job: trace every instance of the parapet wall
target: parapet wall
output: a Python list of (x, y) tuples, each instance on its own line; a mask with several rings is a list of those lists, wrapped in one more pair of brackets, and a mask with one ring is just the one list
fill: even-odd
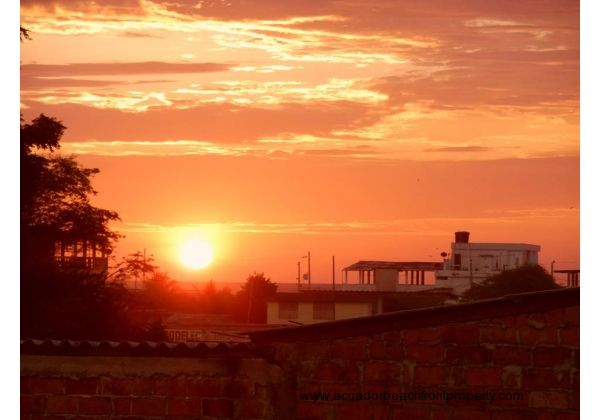
[(22, 418), (84, 419), (89, 418), (142, 419), (160, 418), (197, 419), (233, 418), (338, 419), (549, 419), (562, 420), (579, 418), (579, 290), (569, 290), (521, 295), (473, 304), (402, 312), (372, 317), (252, 333), (253, 355), (233, 351), (178, 358), (171, 350), (160, 356), (112, 355), (107, 349), (104, 356), (27, 354), (22, 356)]

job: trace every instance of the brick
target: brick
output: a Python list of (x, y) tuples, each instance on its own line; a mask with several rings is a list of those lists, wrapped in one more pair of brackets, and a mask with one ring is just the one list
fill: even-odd
[[(312, 402), (298, 402), (297, 409), (298, 419), (305, 420), (317, 420), (326, 419), (330, 418), (330, 414), (332, 411), (333, 407), (329, 405), (325, 404), (320, 404)], [(284, 414), (289, 415), (289, 412)]]
[(465, 379), (467, 384), (473, 386), (496, 386), (500, 385), (501, 381), (501, 375), (502, 371), (500, 368), (492, 367), (479, 367), (477, 368), (469, 368), (465, 375)]
[(386, 346), (385, 341), (379, 339), (377, 340), (372, 340), (369, 350), (370, 355), (370, 359), (384, 359), (386, 356)]
[(570, 346), (580, 346), (580, 331), (579, 326), (573, 326), (571, 327), (567, 327), (560, 329), (559, 333), (560, 337), (560, 344)]
[(131, 399), (129, 398), (112, 398), (112, 409), (114, 414), (119, 415), (130, 415), (131, 413)]
[(265, 412), (265, 405), (263, 402), (250, 399), (244, 399), (239, 402), (239, 410), (238, 414), (240, 417), (255, 418), (264, 418)]
[(168, 400), (168, 412), (169, 416), (197, 416), (201, 415), (202, 410), (202, 406), (200, 398), (176, 398)]
[(166, 400), (163, 398), (136, 398), (131, 401), (132, 405), (131, 406), (133, 416), (164, 416), (166, 412)]
[(513, 366), (505, 366), (502, 371), (502, 383), (505, 388), (522, 388), (522, 373), (523, 369), (519, 366), (511, 365)]
[(538, 347), (534, 349), (533, 356), (533, 362), (535, 366), (546, 367), (551, 367), (556, 366), (562, 364), (571, 359), (571, 352), (569, 349), (562, 347)]
[(498, 365), (502, 365), (515, 364), (523, 366), (527, 366), (531, 364), (531, 353), (528, 349), (520, 348), (513, 346), (498, 346), (494, 351), (492, 356), (492, 360), (494, 364)]
[(508, 410), (493, 411), (493, 420), (537, 420), (538, 418), (537, 413), (520, 410), (510, 409)]
[(456, 347), (447, 347), (445, 358), (446, 362), (453, 365), (460, 364), (479, 365), (488, 363), (491, 359), (492, 351), (480, 346), (458, 346)]
[(134, 386), (133, 380), (127, 379), (101, 378), (100, 385), (101, 389), (101, 393), (105, 395), (125, 395), (129, 396), (134, 394), (133, 390)]
[(405, 347), (405, 358), (414, 360), (418, 363), (436, 364), (444, 359), (444, 348), (439, 345), (409, 345)]
[(568, 394), (564, 392), (554, 391), (532, 391), (529, 396), (529, 407), (533, 408), (556, 409), (567, 409), (569, 405), (568, 398)]
[(431, 410), (429, 407), (421, 407), (402, 406), (398, 407), (394, 407), (393, 411), (392, 420), (420, 420), (428, 418)]
[(254, 395), (254, 383), (247, 380), (232, 379), (227, 381), (224, 383), (223, 392), (222, 396), (233, 398), (250, 397)]
[(42, 413), (44, 409), (44, 396), (20, 395), (20, 409), (22, 414), (29, 414)]
[(473, 345), (479, 342), (479, 328), (474, 324), (449, 324), (441, 327), (441, 331), (440, 332), (443, 343), (454, 343), (464, 345)]
[(98, 380), (95, 378), (82, 378), (78, 379), (67, 379), (65, 382), (65, 386), (66, 394), (73, 395), (96, 395), (98, 388)]
[(486, 327), (482, 327), (480, 330), (480, 343), (505, 344), (518, 344), (517, 328)]
[(580, 325), (580, 307), (578, 306), (574, 306), (572, 307), (568, 307), (564, 309), (564, 320), (565, 324), (570, 325)]
[(509, 409), (517, 409), (515, 408), (525, 409), (528, 405), (528, 392), (519, 390), (511, 389), (494, 389), (493, 391), (497, 395), (492, 404), (493, 408), (494, 407)]
[(558, 326), (563, 324), (564, 311), (562, 308), (558, 309), (557, 309), (549, 311), (544, 314), (544, 317), (547, 323), (551, 325)]
[(335, 394), (348, 393), (352, 393), (360, 391), (356, 384), (336, 383), (326, 383), (321, 385), (316, 385), (316, 388), (309, 388), (303, 387), (301, 392), (318, 392), (329, 393), (332, 399)]
[[(392, 406), (388, 404), (377, 404), (375, 405), (370, 405), (370, 417), (366, 417), (364, 418), (381, 419), (386, 419), (390, 418), (392, 410)], [(352, 416), (346, 418), (352, 419)]]
[(406, 344), (427, 343), (438, 343), (442, 337), (442, 333), (440, 327), (434, 327), (430, 328), (424, 328), (408, 330), (404, 330), (402, 334), (404, 340)]
[(313, 378), (317, 371), (319, 362), (311, 360), (307, 361), (299, 361), (297, 368), (297, 376), (300, 378)]
[(47, 398), (46, 401), (45, 412), (52, 414), (77, 414), (77, 399), (75, 398), (53, 396)]
[(89, 398), (79, 398), (79, 413), (88, 415), (101, 414), (111, 414), (111, 402), (110, 398), (102, 397), (91, 397)]
[(31, 394), (52, 394), (57, 395), (64, 394), (65, 392), (64, 380), (57, 378), (31, 378), (29, 384)]
[(580, 413), (578, 412), (559, 412), (561, 413), (557, 413), (553, 420), (579, 420), (580, 418)]
[(153, 389), (153, 395), (160, 396), (178, 396), (183, 397), (187, 395), (187, 382), (185, 377), (181, 376), (179, 377), (158, 377), (154, 378)]
[(335, 361), (329, 361), (320, 363), (315, 374), (315, 378), (319, 380), (348, 381), (354, 381), (358, 380), (358, 369), (355, 363)]
[(222, 396), (224, 391), (224, 383), (218, 380), (214, 379), (191, 379), (193, 380), (188, 380), (187, 387), (188, 396), (199, 397), (215, 397)]
[(365, 337), (359, 337), (351, 340), (336, 340), (331, 347), (331, 352), (330, 354), (331, 358), (351, 360), (364, 360), (370, 358), (368, 353), (370, 342), (371, 340)]
[(555, 372), (554, 370), (550, 369), (531, 368), (525, 370), (523, 374), (523, 387), (530, 389), (547, 389), (569, 387), (569, 375), (562, 372)]
[(578, 391), (574, 391), (570, 393), (569, 404), (569, 408), (575, 410), (579, 411), (580, 409), (580, 392)]
[(527, 328), (523, 328), (519, 330), (520, 342), (525, 345), (552, 344), (558, 344), (558, 327), (548, 327), (543, 329)]
[(424, 367), (418, 366), (414, 368), (414, 383), (418, 385), (444, 385), (447, 381), (448, 369), (443, 367)]
[(405, 356), (404, 351), (404, 347), (405, 343), (401, 336), (397, 334), (392, 335), (388, 335), (385, 342), (386, 348), (386, 358), (393, 360), (402, 360)]
[(305, 343), (299, 343), (297, 346), (297, 353), (296, 360), (325, 360), (330, 358), (331, 354), (330, 343), (322, 341), (317, 345), (311, 342)]
[(216, 417), (233, 418), (233, 401), (226, 399), (202, 399), (202, 415), (210, 417)]
[(28, 394), (30, 393), (29, 378), (29, 377), (20, 376), (20, 393), (23, 394)]
[(362, 404), (341, 404), (334, 406), (334, 418), (339, 419), (369, 419), (370, 413), (370, 403), (366, 403)]
[(364, 365), (364, 381), (386, 381), (389, 379), (393, 378), (394, 372), (391, 371), (390, 366), (387, 362), (381, 361), (367, 361)]
[(451, 417), (452, 419), (461, 420), (490, 420), (490, 413), (484, 409), (476, 408), (472, 408), (454, 407)]
[(297, 350), (295, 346), (288, 344), (280, 344), (276, 346), (274, 358), (275, 361), (279, 361), (296, 360), (297, 358)]

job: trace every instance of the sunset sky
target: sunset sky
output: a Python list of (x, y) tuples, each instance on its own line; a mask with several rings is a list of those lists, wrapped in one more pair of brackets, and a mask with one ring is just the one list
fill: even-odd
[[(76, 154), (83, 165), (101, 168), (93, 183), (99, 193), (93, 204), (118, 211), (123, 221), (112, 226), (125, 236), (116, 246), (117, 257), (145, 248), (178, 281), (242, 282), (252, 271), (264, 272), (276, 282), (295, 282), (297, 262), (310, 250), (312, 256), (313, 282), (331, 282), (331, 255), (336, 256), (338, 270), (360, 259), (441, 261), (440, 253), (448, 250), (455, 230), (469, 230), (473, 242), (522, 242), (542, 245), (541, 262), (548, 268), (553, 259), (559, 268), (579, 268), (579, 1), (320, 0), (137, 1), (133, 0), (81, 1), (21, 0), (21, 25), (31, 30), (32, 40), (21, 44), (21, 111), (27, 121), (43, 112), (66, 124), (61, 153)], [(184, 267), (178, 259), (180, 245), (187, 239), (201, 239), (213, 246), (214, 262), (198, 271)]]

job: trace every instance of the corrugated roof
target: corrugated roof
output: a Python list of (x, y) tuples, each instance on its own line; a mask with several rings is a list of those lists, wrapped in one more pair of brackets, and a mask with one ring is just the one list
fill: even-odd
[(247, 343), (201, 342), (156, 342), (144, 341), (140, 342), (132, 341), (109, 341), (33, 339), (22, 339), (20, 344), (21, 354), (38, 355), (62, 355), (85, 356), (134, 356), (157, 357), (230, 357), (235, 356), (246, 357), (255, 355), (258, 349), (254, 346)]

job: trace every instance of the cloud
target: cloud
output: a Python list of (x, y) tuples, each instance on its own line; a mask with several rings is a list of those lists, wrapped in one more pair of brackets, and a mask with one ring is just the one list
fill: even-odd
[(431, 152), (485, 152), (493, 150), (489, 147), (477, 146), (454, 146), (452, 147), (444, 147), (427, 149), (424, 151)]
[(158, 39), (162, 37), (157, 36), (157, 35), (146, 32), (126, 31), (119, 33), (119, 36), (133, 38), (154, 38)]
[(56, 64), (24, 64), (21, 69), (24, 74), (39, 77), (87, 76), (112, 75), (155, 74), (200, 73), (225, 71), (229, 69), (229, 65), (214, 63), (178, 63), (154, 61), (149, 61), (145, 62), (110, 62), (88, 63)]
[[(311, 135), (326, 135), (332, 130), (352, 127), (359, 122), (373, 121), (378, 117), (371, 114), (372, 110), (369, 105), (344, 101), (321, 104), (282, 104), (276, 107), (249, 107), (230, 104), (209, 103), (183, 109), (178, 109), (171, 107), (149, 107), (147, 112), (125, 112), (110, 108), (95, 108), (85, 105), (68, 103), (55, 105), (51, 105), (33, 101), (23, 101), (30, 108), (23, 110), (26, 121), (35, 117), (42, 111), (63, 120), (68, 128), (65, 133), (65, 141), (87, 141), (92, 139), (102, 141), (111, 140), (134, 141), (138, 140), (157, 141), (184, 139), (222, 143), (252, 142), (262, 138), (279, 137), (286, 133), (301, 133)], [(153, 101), (160, 102), (156, 97)]]

